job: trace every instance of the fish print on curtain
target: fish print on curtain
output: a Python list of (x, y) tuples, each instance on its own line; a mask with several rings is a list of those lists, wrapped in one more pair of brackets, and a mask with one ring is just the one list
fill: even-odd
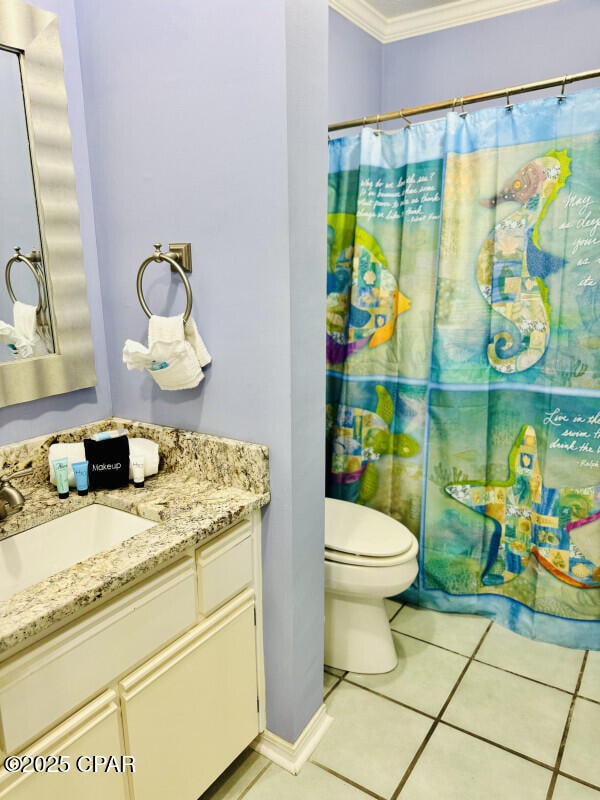
[(404, 521), (415, 534), (419, 532), (422, 496), (426, 383), (429, 372), (440, 219), (445, 124), (432, 123), (426, 136), (416, 135), (409, 127), (392, 136), (367, 129), (361, 135), (330, 141), (329, 209), (328, 220), (329, 243), (327, 317), (328, 398), (327, 407), (328, 453), (328, 495), (369, 505)]
[[(460, 115), (389, 134), (370, 133), (333, 141), (330, 181), (330, 244), (328, 314), (328, 494), (373, 506), (404, 522), (420, 540), (420, 574), (406, 599), (441, 610), (483, 613), (525, 635), (576, 647), (600, 648), (600, 110), (600, 91), (590, 91)], [(379, 269), (388, 271), (399, 294), (380, 318), (361, 316), (360, 289), (370, 268), (360, 256), (366, 250)], [(398, 170), (404, 170), (416, 192), (393, 196)], [(374, 329), (364, 344), (353, 328), (363, 320)], [(377, 330), (387, 331), (369, 348)], [(374, 287), (383, 286), (376, 269)], [(404, 213), (387, 205), (398, 201)], [(336, 264), (347, 269), (342, 279)]]

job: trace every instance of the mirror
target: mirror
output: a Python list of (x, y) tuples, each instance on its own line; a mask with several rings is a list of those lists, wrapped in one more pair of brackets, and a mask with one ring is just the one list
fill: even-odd
[[(41, 255), (41, 246), (28, 139), (18, 53), (0, 49), (0, 106), (3, 122), (0, 138), (0, 253), (5, 262), (11, 261), (4, 271), (4, 281), (0, 283), (0, 362), (54, 353), (48, 302), (45, 269)], [(6, 256), (14, 257), (16, 242), (28, 244), (26, 255), (33, 256), (26, 261), (19, 258), (11, 260)]]
[[(41, 334), (34, 352), (24, 358), (16, 358), (8, 351), (9, 360), (0, 357), (0, 407), (95, 385), (95, 374), (72, 155), (57, 15), (28, 5), (20, 0), (2, 0), (0, 8), (0, 112), (3, 122), (1, 134), (0, 183), (8, 185), (8, 192), (0, 186), (0, 320), (12, 325), (16, 299), (29, 312), (35, 307), (36, 334)], [(5, 265), (12, 259), (8, 272), (8, 287), (5, 280)], [(5, 144), (10, 136), (12, 145)]]

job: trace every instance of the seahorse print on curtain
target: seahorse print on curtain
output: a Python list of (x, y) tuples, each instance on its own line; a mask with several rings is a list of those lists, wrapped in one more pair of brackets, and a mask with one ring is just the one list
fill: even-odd
[(543, 278), (564, 267), (565, 259), (543, 250), (539, 243), (539, 226), (570, 173), (568, 151), (557, 152), (553, 150), (526, 164), (505, 184), (497, 195), (480, 203), (494, 210), (505, 202), (516, 202), (521, 207), (497, 221), (483, 245), (477, 261), (477, 281), (482, 295), (497, 313), (506, 318), (511, 325), (495, 333), (487, 349), (488, 362), (499, 372), (508, 373), (524, 371), (537, 362), (546, 353), (550, 332), (548, 288)]

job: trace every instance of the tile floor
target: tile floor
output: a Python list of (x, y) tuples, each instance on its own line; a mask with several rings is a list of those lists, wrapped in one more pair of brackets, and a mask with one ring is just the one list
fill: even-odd
[(246, 751), (200, 800), (407, 800), (600, 800), (600, 651), (578, 651), (524, 639), (482, 617), (444, 614), (388, 602), (392, 630), (400, 656), (399, 666), (389, 674), (372, 676), (324, 670), (324, 698), (333, 723), (300, 774), (294, 777), (252, 750)]

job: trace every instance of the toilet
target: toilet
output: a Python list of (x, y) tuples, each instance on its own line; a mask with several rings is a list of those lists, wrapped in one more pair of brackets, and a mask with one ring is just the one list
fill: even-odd
[(361, 673), (383, 673), (394, 669), (398, 660), (384, 603), (384, 598), (399, 594), (411, 585), (418, 572), (418, 542), (414, 535), (402, 524), (381, 512), (343, 500), (325, 498), (325, 664), (338, 669)]

